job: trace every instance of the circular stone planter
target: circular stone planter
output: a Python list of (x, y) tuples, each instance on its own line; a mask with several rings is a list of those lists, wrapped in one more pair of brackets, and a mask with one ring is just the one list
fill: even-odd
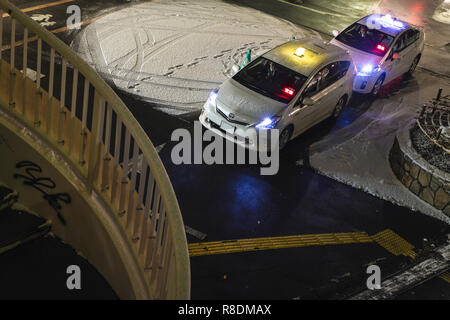
[(450, 174), (443, 171), (435, 167), (424, 160), (420, 154), (416, 151), (412, 145), (411, 136), (411, 131), (416, 123), (414, 121), (406, 130), (402, 130), (398, 132), (389, 156), (391, 166), (394, 173), (401, 182), (413, 193), (426, 202), (450, 216)]

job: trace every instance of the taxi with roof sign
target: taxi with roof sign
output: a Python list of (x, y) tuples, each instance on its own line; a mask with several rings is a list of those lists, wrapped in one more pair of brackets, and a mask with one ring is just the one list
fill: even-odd
[(228, 139), (249, 149), (258, 150), (257, 142), (246, 139), (240, 139), (239, 133), (246, 129), (266, 130), (279, 129), (279, 148), (283, 149), (287, 142), (327, 118), (337, 118), (346, 104), (351, 99), (353, 82), (356, 69), (348, 51), (337, 46), (316, 38), (298, 40), (293, 40), (283, 44), (267, 52), (250, 63), (221, 85), (219, 89), (211, 92), (209, 97), (203, 108), (199, 119), (203, 126)]
[(412, 74), (415, 70), (421, 58), (424, 47), (424, 34), (423, 29), (394, 18), (390, 15), (372, 14), (361, 19), (351, 25), (342, 32), (333, 31), (335, 38), (330, 42), (350, 52), (357, 69), (357, 74), (355, 78), (353, 90), (362, 93), (370, 93), (377, 95), (383, 85), (405, 74)]

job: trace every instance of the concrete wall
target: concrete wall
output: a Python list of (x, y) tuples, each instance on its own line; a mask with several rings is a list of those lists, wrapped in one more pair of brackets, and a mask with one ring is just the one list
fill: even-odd
[[(148, 299), (147, 293), (141, 294), (141, 290), (136, 289), (136, 283), (141, 284), (145, 287), (145, 281), (134, 279), (140, 271), (137, 261), (133, 260), (132, 249), (128, 244), (126, 236), (112, 215), (111, 211), (94, 192), (89, 192), (85, 182), (66, 161), (37, 135), (2, 110), (0, 105), (0, 181), (19, 193), (19, 201), (31, 211), (47, 219), (52, 221), (52, 232), (76, 250), (94, 266), (110, 284), (121, 299)], [(35, 166), (16, 167), (23, 161), (33, 163)], [(66, 202), (62, 200), (63, 193), (67, 197)], [(53, 201), (49, 200), (48, 196), (54, 196)], [(23, 181), (32, 183), (26, 185)], [(38, 171), (33, 171), (38, 166)], [(60, 198), (55, 198), (58, 193)], [(58, 205), (60, 209), (55, 210)]]
[(450, 216), (450, 174), (442, 171), (425, 161), (417, 152), (412, 145), (410, 134), (411, 127), (406, 130), (398, 133), (389, 156), (392, 169), (399, 180), (413, 193), (425, 201), (439, 210), (443, 211), (448, 216)]

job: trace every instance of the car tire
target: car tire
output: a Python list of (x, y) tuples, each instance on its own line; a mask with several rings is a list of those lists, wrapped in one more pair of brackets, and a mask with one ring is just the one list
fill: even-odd
[(375, 96), (375, 97), (379, 95), (380, 92), (383, 85), (385, 79), (385, 75), (384, 74), (379, 77), (374, 85), (374, 86), (371, 92), (371, 95)]
[(281, 133), (279, 137), (279, 150), (283, 150), (286, 146), (289, 141), (292, 134), (292, 131), (291, 127), (286, 127)]
[(419, 54), (414, 60), (409, 69), (407, 73), (407, 75), (412, 75), (416, 69), (421, 57), (420, 56)]
[(346, 104), (346, 97), (344, 96), (342, 96), (339, 100), (334, 109), (331, 118), (333, 119), (337, 119), (341, 113)]

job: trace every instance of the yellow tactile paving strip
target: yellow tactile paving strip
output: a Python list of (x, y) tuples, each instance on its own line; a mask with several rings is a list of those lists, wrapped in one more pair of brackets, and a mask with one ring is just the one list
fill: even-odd
[(383, 231), (372, 236), (373, 240), (383, 247), (387, 250), (394, 255), (398, 256), (399, 255), (403, 255), (411, 257), (412, 259), (416, 259), (416, 254), (413, 250), (414, 246), (409, 243), (391, 230), (388, 229)]
[(391, 253), (395, 255), (404, 255), (414, 259), (417, 254), (413, 251), (414, 247), (390, 229), (388, 229), (371, 236), (364, 232), (333, 233), (323, 234), (296, 235), (292, 236), (268, 237), (248, 239), (241, 239), (220, 241), (193, 243), (189, 244), (189, 252), (191, 257), (195, 256), (236, 253), (292, 248), (312, 246), (335, 245), (353, 244), (362, 243), (371, 243), (375, 242), (382, 246)]
[(443, 274), (439, 277), (448, 283), (450, 284), (450, 272), (447, 272)]
[(189, 244), (189, 248), (190, 256), (212, 255), (217, 254), (224, 254), (278, 249), (313, 246), (332, 245), (363, 243), (374, 242), (368, 234), (364, 232), (350, 232), (348, 233), (341, 233), (319, 234), (303, 235), (259, 238), (231, 240), (210, 242), (194, 243)]
[[(371, 243), (377, 243), (393, 255), (403, 255), (415, 260), (416, 254), (414, 251), (414, 246), (391, 230), (388, 229), (371, 236), (364, 232), (333, 233), (325, 234), (316, 234), (272, 237), (268, 237), (248, 239), (241, 239), (220, 241), (208, 242), (192, 243), (188, 244), (189, 250), (190, 257), (210, 255), (238, 253), (291, 248), (295, 248), (313, 246), (336, 245)], [(450, 271), (439, 277), (450, 284)]]

